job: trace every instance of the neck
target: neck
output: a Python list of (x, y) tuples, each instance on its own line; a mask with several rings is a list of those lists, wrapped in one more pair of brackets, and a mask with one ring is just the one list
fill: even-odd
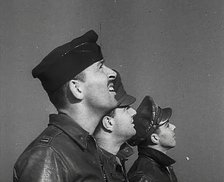
[(158, 145), (149, 145), (148, 147), (152, 148), (161, 152), (165, 154), (167, 153), (168, 149), (162, 147)]
[(119, 141), (113, 137), (112, 137), (110, 133), (107, 133), (103, 131), (99, 131), (101, 132), (98, 132), (95, 136), (97, 142), (100, 148), (101, 148), (114, 155), (116, 155), (120, 149), (120, 147), (123, 143), (125, 141)]
[(91, 135), (92, 135), (102, 116), (96, 113), (90, 111), (87, 107), (82, 107), (84, 106), (80, 104), (78, 107), (77, 105), (69, 107), (65, 109), (61, 109), (58, 111), (66, 114), (70, 117), (85, 130)]

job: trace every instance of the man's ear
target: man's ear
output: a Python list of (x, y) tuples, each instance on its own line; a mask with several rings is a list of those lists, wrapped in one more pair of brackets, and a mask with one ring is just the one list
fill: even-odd
[(112, 132), (113, 130), (113, 118), (109, 116), (104, 116), (102, 120), (102, 124), (105, 130), (106, 129), (108, 131)]
[(159, 142), (159, 137), (156, 133), (152, 133), (154, 134), (151, 134), (151, 140), (154, 144), (158, 144)]
[(82, 85), (80, 81), (78, 80), (70, 80), (69, 83), (69, 88), (71, 92), (74, 97), (80, 100), (82, 100), (84, 95), (83, 94)]

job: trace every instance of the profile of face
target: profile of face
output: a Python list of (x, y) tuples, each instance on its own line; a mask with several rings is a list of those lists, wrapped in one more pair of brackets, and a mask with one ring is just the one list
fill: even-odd
[(136, 110), (129, 106), (126, 107), (121, 107), (116, 108), (114, 112), (114, 116), (113, 118), (114, 122), (113, 131), (115, 135), (126, 140), (130, 138), (134, 135), (136, 134), (136, 129), (135, 131), (133, 120), (133, 116), (136, 115)]
[(157, 129), (158, 140), (158, 144), (162, 147), (160, 148), (168, 149), (172, 148), (176, 146), (175, 133), (175, 127), (176, 129), (175, 125), (172, 124), (168, 122), (167, 122), (161, 126)]
[(115, 94), (113, 83), (112, 81), (116, 78), (116, 72), (104, 65), (104, 61), (102, 60), (93, 64), (84, 70), (85, 76), (85, 80), (83, 86), (84, 87), (83, 91), (85, 99), (85, 101), (89, 107), (91, 107), (96, 110), (101, 110), (105, 112), (106, 112), (115, 107), (116, 107), (117, 103), (116, 99), (115, 98), (116, 92)]

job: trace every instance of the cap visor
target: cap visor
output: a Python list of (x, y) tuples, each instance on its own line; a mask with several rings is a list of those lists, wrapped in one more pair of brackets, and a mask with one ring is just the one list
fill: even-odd
[(128, 106), (132, 104), (136, 101), (136, 98), (132, 96), (128, 95), (123, 96), (119, 101), (118, 104), (119, 107), (123, 107)]
[(169, 120), (172, 114), (172, 109), (170, 108), (165, 108), (163, 109), (162, 110), (162, 117), (160, 123), (161, 124), (165, 123), (168, 119)]

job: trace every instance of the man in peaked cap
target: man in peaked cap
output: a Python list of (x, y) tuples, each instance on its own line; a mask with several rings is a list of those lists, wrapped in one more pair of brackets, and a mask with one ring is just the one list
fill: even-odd
[(116, 106), (117, 102), (115, 98), (115, 93), (112, 81), (116, 78), (116, 73), (112, 70), (104, 65), (104, 62), (100, 47), (96, 42), (98, 38), (97, 34), (92, 30), (82, 36), (56, 48), (45, 57), (40, 64), (33, 69), (32, 74), (34, 78), (38, 78), (48, 95), (50, 100), (56, 108), (59, 113), (50, 115), (48, 127), (26, 148), (15, 164), (13, 176), (14, 182), (82, 182), (97, 182), (104, 181), (104, 175), (102, 171), (95, 141), (92, 135), (101, 118), (110, 110)]
[(128, 173), (128, 177), (131, 182), (177, 182), (176, 176), (171, 166), (176, 162), (173, 159), (166, 155), (167, 151), (175, 146), (176, 144), (174, 131), (176, 127), (168, 121), (172, 114), (172, 108), (161, 108), (155, 104), (152, 98), (148, 96), (146, 96), (141, 103), (137, 110), (137, 114), (134, 118), (134, 121), (136, 129), (136, 135), (127, 142), (133, 146), (137, 145), (138, 149), (138, 159), (134, 163), (130, 169)]
[(134, 103), (136, 99), (134, 97), (127, 94), (121, 82), (120, 74), (116, 70), (117, 76), (115, 80), (114, 86), (116, 93), (115, 99), (116, 98), (118, 102), (117, 107), (104, 116), (94, 133), (94, 135), (99, 146), (100, 150), (103, 171), (105, 172), (105, 177), (108, 182), (118, 182), (127, 181), (127, 177), (124, 166), (121, 160), (117, 156), (118, 151), (119, 151), (122, 144), (128, 139), (132, 137), (136, 133), (133, 122), (133, 116), (137, 113), (130, 105)]

